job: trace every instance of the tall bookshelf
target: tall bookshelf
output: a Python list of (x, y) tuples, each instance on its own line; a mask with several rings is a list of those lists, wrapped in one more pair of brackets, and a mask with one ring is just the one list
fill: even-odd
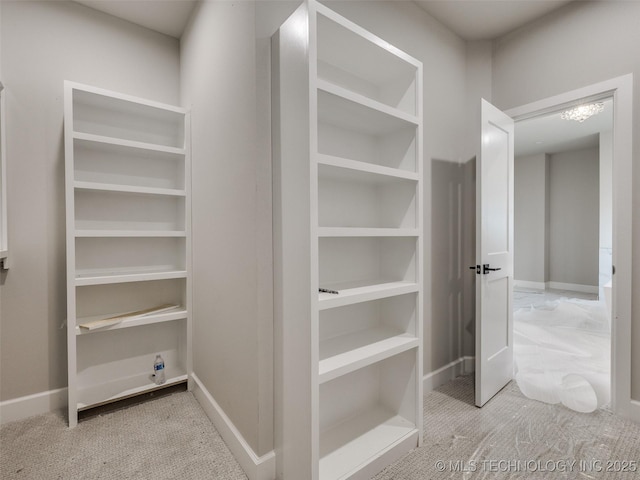
[[(422, 204), (422, 63), (314, 0), (306, 0), (279, 29), (272, 39), (273, 108), (276, 379), (276, 448), (280, 477), (319, 480), (368, 478), (422, 442)], [(339, 293), (319, 292), (320, 288)]]
[[(67, 81), (65, 85), (65, 155), (66, 177), (68, 393), (69, 401), (69, 426), (76, 426), (79, 411), (186, 382), (191, 368), (191, 261), (189, 115), (184, 109)], [(161, 354), (165, 363), (165, 383), (157, 386), (152, 376), (155, 354)], [(94, 322), (112, 318), (102, 324)]]

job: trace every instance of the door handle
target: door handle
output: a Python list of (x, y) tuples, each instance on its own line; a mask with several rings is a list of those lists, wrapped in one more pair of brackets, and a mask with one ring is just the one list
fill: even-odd
[(480, 274), (481, 273), (481, 269), (480, 265), (476, 265), (474, 266), (470, 266), (469, 269), (477, 271), (476, 272), (476, 274)]
[[(485, 275), (492, 271), (498, 271), (502, 269), (500, 267), (496, 268), (490, 268), (490, 264), (483, 264), (483, 269), (482, 271)], [(479, 271), (479, 267), (478, 265), (478, 269)]]

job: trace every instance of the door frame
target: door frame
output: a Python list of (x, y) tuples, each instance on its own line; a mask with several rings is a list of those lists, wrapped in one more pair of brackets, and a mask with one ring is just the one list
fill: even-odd
[(611, 364), (611, 406), (614, 413), (640, 422), (640, 402), (631, 400), (631, 338), (632, 292), (632, 208), (632, 154), (633, 74), (628, 74), (504, 111), (516, 122), (567, 108), (586, 102), (612, 98), (614, 107), (613, 112), (613, 246), (612, 258), (615, 272), (612, 278)]

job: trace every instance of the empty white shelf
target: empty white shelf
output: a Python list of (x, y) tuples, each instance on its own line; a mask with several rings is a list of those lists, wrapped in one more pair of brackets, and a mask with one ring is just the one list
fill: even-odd
[[(175, 309), (157, 314), (151, 314), (130, 319), (125, 319), (118, 323), (93, 330), (88, 330), (82, 329), (78, 326), (75, 327), (76, 335), (88, 335), (101, 332), (120, 329), (165, 322), (187, 319), (187, 311), (182, 307), (176, 307)], [(107, 315), (101, 315), (79, 318), (76, 321), (78, 325), (91, 321), (113, 317), (119, 314), (116, 313)]]
[(375, 406), (321, 433), (320, 438), (320, 480), (347, 478), (349, 474), (376, 460), (383, 454), (406, 442), (410, 443), (409, 448), (417, 443), (418, 431), (413, 423), (402, 417), (380, 406)]
[(416, 128), (416, 123), (410, 120), (386, 113), (370, 106), (324, 90), (318, 90), (318, 118), (319, 122), (325, 123), (341, 128), (370, 135), (385, 135), (409, 128)]
[(418, 117), (409, 114), (401, 110), (397, 109), (365, 96), (331, 83), (324, 80), (318, 79), (317, 84), (318, 89), (320, 90), (371, 109), (383, 114), (399, 119), (411, 124), (418, 125), (419, 121)]
[(338, 291), (338, 294), (323, 293), (319, 293), (319, 310), (337, 307), (404, 294), (417, 292), (419, 289), (419, 284), (412, 282), (396, 281), (398, 282), (374, 283), (369, 283), (365, 285), (360, 284), (330, 285), (321, 285), (321, 287)]
[(139, 271), (132, 271), (124, 272), (120, 271), (86, 272), (78, 271), (75, 282), (76, 286), (101, 285), (105, 284), (122, 283), (145, 281), (170, 279), (181, 278), (186, 278), (187, 274), (186, 270), (161, 270), (157, 271), (149, 270), (143, 270)]
[(182, 230), (118, 230), (100, 229), (102, 230), (94, 229), (79, 229), (75, 231), (75, 236), (80, 238), (87, 237), (98, 237), (96, 238), (105, 237), (186, 237), (186, 232)]
[(185, 190), (162, 188), (130, 185), (118, 184), (110, 184), (94, 182), (80, 181), (76, 181), (74, 185), (76, 189), (87, 190), (93, 190), (130, 193), (145, 194), (158, 195), (175, 196), (184, 197), (186, 194)]
[(413, 335), (398, 332), (388, 327), (376, 327), (331, 338), (321, 342), (319, 346), (319, 380), (320, 384), (392, 356), (418, 346), (418, 339)]
[(420, 235), (420, 230), (413, 228), (371, 228), (349, 227), (318, 227), (318, 237), (416, 237)]
[(140, 373), (127, 377), (83, 387), (78, 386), (78, 396), (79, 400), (77, 406), (79, 411), (134, 396), (139, 394), (156, 390), (187, 381), (188, 376), (183, 369), (169, 367), (165, 369), (165, 383), (157, 386), (151, 379), (150, 372)]
[(106, 136), (80, 132), (74, 132), (72, 137), (76, 140), (80, 140), (88, 142), (92, 142), (139, 149), (150, 151), (162, 152), (180, 155), (185, 155), (187, 151), (183, 148), (171, 147), (158, 144), (149, 143)]
[(377, 178), (374, 176), (382, 176), (415, 181), (419, 180), (418, 174), (414, 172), (402, 169), (388, 167), (370, 163), (323, 154), (317, 154), (317, 161), (319, 165), (324, 165), (367, 174), (372, 174), (372, 178)]

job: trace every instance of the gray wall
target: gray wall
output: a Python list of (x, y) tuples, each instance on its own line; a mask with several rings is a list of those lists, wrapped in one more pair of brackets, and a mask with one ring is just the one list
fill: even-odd
[(582, 150), (566, 152), (550, 155), (549, 167), (549, 281), (563, 283), (594, 286), (598, 286), (599, 266), (599, 154), (598, 147)]
[[(640, 2), (609, 1), (605, 2), (573, 2), (554, 14), (500, 39), (496, 44), (493, 62), (493, 87), (495, 103), (504, 110), (628, 73), (634, 73), (634, 97), (633, 110), (634, 118), (640, 118), (640, 60), (637, 47), (640, 43), (640, 31), (637, 27), (637, 20), (640, 16)], [(640, 295), (632, 299), (632, 360), (632, 398), (640, 400), (640, 338)], [(632, 237), (633, 265), (620, 267), (632, 269), (633, 285), (640, 285), (640, 197), (636, 194), (632, 200), (634, 209)], [(633, 192), (640, 192), (640, 169), (635, 168), (633, 172)], [(640, 121), (633, 124), (633, 138), (640, 139)], [(634, 148), (634, 165), (640, 165), (640, 149)]]
[(256, 453), (261, 455), (273, 449), (273, 370), (271, 216), (269, 116), (264, 106), (269, 90), (264, 88), (264, 65), (257, 56), (256, 25), (258, 19), (254, 2), (204, 2), (199, 4), (181, 41), (182, 103), (192, 110), (193, 209), (194, 305), (194, 371)]
[(461, 160), (464, 164), (462, 175), (462, 232), (463, 302), (462, 355), (466, 357), (475, 355), (475, 323), (476, 307), (475, 302), (476, 274), (467, 268), (476, 264), (476, 155), (481, 137), (480, 124), (481, 98), (492, 102), (492, 41), (471, 41), (466, 43), (466, 77), (465, 81), (466, 95), (466, 126), (465, 139), (466, 149)]
[(548, 235), (549, 211), (549, 184), (548, 180), (549, 166), (548, 156), (544, 154), (515, 157), (514, 177), (514, 280), (519, 281), (533, 282), (543, 284), (549, 280), (549, 239)]
[(65, 231), (63, 131), (63, 80), (67, 79), (169, 103), (177, 103), (179, 90), (179, 48), (177, 40), (101, 13), (73, 2), (2, 2), (1, 55), (3, 78), (7, 91), (8, 226), (11, 270), (2, 274), (0, 292), (1, 364), (1, 381), (0, 399), (5, 400), (64, 387), (67, 381), (66, 332), (62, 325), (66, 316)]
[(540, 154), (515, 158), (515, 217), (514, 221), (515, 261), (515, 280), (536, 283), (543, 289), (545, 282), (555, 282), (578, 285), (598, 286), (599, 265), (599, 219), (600, 207), (599, 184), (599, 148), (589, 148), (550, 155)]

